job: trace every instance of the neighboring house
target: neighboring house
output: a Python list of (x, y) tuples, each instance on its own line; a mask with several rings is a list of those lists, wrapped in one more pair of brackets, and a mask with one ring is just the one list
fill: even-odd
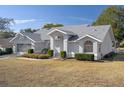
[(74, 57), (75, 53), (81, 53), (90, 54), (94, 54), (94, 59), (96, 60), (100, 59), (105, 55), (115, 50), (116, 44), (115, 45), (115, 40), (111, 26), (109, 25), (92, 26), (88, 25), (74, 25), (76, 26), (71, 26), (59, 27), (55, 29), (54, 29), (47, 34), (50, 36), (50, 47), (53, 51), (54, 49), (54, 56), (57, 57), (60, 55), (60, 51), (66, 51), (68, 57)]
[(12, 45), (9, 41), (13, 38), (8, 38), (4, 39), (0, 39), (0, 48), (1, 50), (5, 50), (7, 48), (12, 48)]
[(69, 26), (59, 27), (49, 30), (41, 29), (38, 31), (34, 33), (17, 33), (15, 37), (11, 40), (10, 41), (13, 45), (13, 49), (14, 53), (21, 54), (26, 53), (28, 49), (32, 48), (33, 50), (34, 48), (35, 53), (40, 52), (41, 52), (42, 49), (47, 48), (54, 50), (54, 57), (59, 57), (60, 55), (60, 51), (66, 51), (67, 55), (67, 57), (74, 57), (75, 53), (81, 53), (90, 54), (94, 54), (95, 58), (93, 59), (97, 60), (100, 59), (105, 55), (113, 51), (115, 51), (116, 43), (115, 45), (115, 40), (111, 26), (109, 25), (92, 26), (88, 25), (77, 25), (73, 26)]
[(27, 53), (28, 49), (34, 49), (35, 54), (36, 53), (39, 53), (43, 50), (41, 49), (48, 48), (50, 47), (49, 43), (50, 45), (49, 36), (47, 34), (49, 30), (42, 29), (40, 30), (36, 31), (38, 32), (32, 33), (20, 32), (16, 34), (16, 36), (12, 39), (10, 41), (13, 45), (13, 50), (15, 54), (20, 54), (18, 55), (22, 54)]

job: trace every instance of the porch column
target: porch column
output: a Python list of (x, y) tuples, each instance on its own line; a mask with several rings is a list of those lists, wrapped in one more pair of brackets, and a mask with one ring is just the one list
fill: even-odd
[(93, 45), (93, 50), (94, 56), (94, 60), (98, 60), (98, 46), (97, 42), (94, 42)]
[(64, 35), (63, 42), (63, 50), (67, 52), (66, 53), (68, 52), (68, 36), (66, 35)]
[(13, 44), (13, 53), (16, 54), (17, 50), (17, 45), (15, 44)]
[(50, 37), (50, 49), (53, 50), (54, 50), (54, 39), (51, 35)]

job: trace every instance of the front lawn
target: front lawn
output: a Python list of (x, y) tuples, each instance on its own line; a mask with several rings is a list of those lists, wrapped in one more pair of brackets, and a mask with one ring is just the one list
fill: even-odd
[(77, 86), (118, 86), (124, 86), (124, 63), (123, 61), (119, 62), (119, 61), (114, 62), (108, 61), (110, 62), (96, 62), (78, 61), (70, 59), (65, 61), (49, 59), (45, 60), (30, 60), (14, 58), (8, 58), (10, 59), (6, 59), (0, 60), (0, 86), (43, 86), (49, 86), (53, 87), (60, 86), (64, 86), (68, 87), (68, 86), (72, 87)]

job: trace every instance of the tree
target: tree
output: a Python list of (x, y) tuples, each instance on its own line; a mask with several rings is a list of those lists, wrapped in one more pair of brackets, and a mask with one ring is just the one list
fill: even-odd
[(0, 38), (7, 38), (14, 37), (16, 33), (12, 32), (14, 31), (7, 32), (9, 31), (0, 31)]
[(0, 38), (9, 38), (14, 36), (15, 34), (10, 28), (11, 25), (14, 24), (14, 20), (13, 19), (5, 18), (1, 18), (0, 16)]
[(120, 6), (111, 6), (109, 7), (103, 11), (103, 12), (93, 24), (94, 25), (111, 25), (116, 39), (121, 42), (123, 40), (124, 36), (124, 9)]
[(23, 29), (19, 31), (22, 32), (28, 32), (33, 33), (37, 31), (39, 29), (35, 30), (37, 29), (26, 28), (28, 29)]
[(0, 31), (6, 31), (4, 32), (12, 30), (10, 28), (11, 24), (14, 24), (14, 20), (13, 19), (5, 18), (1, 18), (0, 16)]
[(65, 25), (61, 24), (57, 24), (49, 23), (51, 24), (46, 24), (42, 27), (45, 29), (50, 29), (56, 27), (61, 27)]

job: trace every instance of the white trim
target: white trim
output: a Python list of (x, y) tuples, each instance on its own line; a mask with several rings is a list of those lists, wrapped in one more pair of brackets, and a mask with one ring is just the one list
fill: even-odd
[(62, 31), (63, 30), (55, 29), (48, 33), (48, 35), (49, 35), (56, 31), (60, 32), (64, 34), (68, 34), (67, 33)]
[(103, 42), (102, 41), (90, 35), (86, 35), (76, 40), (75, 42), (82, 39), (86, 37), (89, 37), (99, 42)]
[(25, 36), (23, 34), (19, 32), (19, 33), (16, 34), (14, 38), (13, 38), (8, 42), (12, 42), (15, 38), (16, 40), (17, 35), (20, 34), (23, 36)]
[(29, 37), (19, 32), (19, 33), (16, 34), (14, 38), (13, 38), (8, 42), (12, 42), (15, 38), (16, 40), (17, 35), (20, 34), (23, 36), (25, 36), (29, 39), (34, 42), (37, 42), (35, 41)]

